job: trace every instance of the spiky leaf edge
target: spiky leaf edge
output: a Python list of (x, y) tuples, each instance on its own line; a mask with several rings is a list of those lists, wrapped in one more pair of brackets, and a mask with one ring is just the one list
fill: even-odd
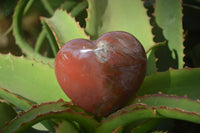
[(65, 119), (69, 121), (75, 121), (79, 123), (84, 129), (86, 131), (90, 133), (93, 133), (95, 128), (97, 127), (99, 123), (91, 116), (87, 115), (86, 113), (77, 111), (78, 110), (77, 107), (69, 103), (65, 102), (62, 100), (58, 100), (57, 102), (53, 102), (43, 103), (39, 105), (32, 106), (32, 108), (27, 111), (22, 113), (16, 117), (16, 118), (9, 122), (6, 126), (2, 131), (2, 133), (15, 132), (21, 132), (25, 130), (35, 124), (43, 120), (49, 119), (50, 118), (61, 119)]

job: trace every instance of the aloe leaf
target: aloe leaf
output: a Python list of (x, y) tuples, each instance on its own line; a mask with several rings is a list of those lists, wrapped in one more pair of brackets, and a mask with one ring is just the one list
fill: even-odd
[(198, 101), (192, 100), (186, 97), (181, 97), (173, 95), (156, 94), (152, 95), (148, 95), (136, 98), (133, 103), (142, 103), (154, 107), (157, 113), (158, 114), (167, 118), (179, 119), (196, 123), (200, 123), (200, 104)]
[[(183, 112), (191, 112), (200, 114), (200, 103), (198, 101), (192, 100), (186, 97), (182, 97), (174, 95), (166, 95), (161, 93), (157, 93), (159, 94), (147, 95), (139, 97), (138, 97), (134, 100), (133, 104), (136, 103), (141, 103), (146, 104), (150, 106), (156, 107), (160, 107), (160, 109), (167, 109), (165, 110), (175, 109), (179, 110)], [(200, 118), (199, 121), (200, 123)], [(183, 117), (182, 119), (184, 119)]]
[(156, 127), (154, 126), (157, 126), (161, 121), (162, 123), (163, 119), (148, 119), (144, 121), (135, 127), (131, 130), (131, 133), (146, 133), (150, 131)]
[[(168, 42), (169, 49), (171, 50), (172, 54), (172, 58), (175, 59), (177, 58), (178, 61), (178, 69), (183, 68), (183, 37), (182, 18), (182, 9), (181, 0), (157, 0), (156, 3), (155, 9), (156, 21), (159, 27), (160, 26), (163, 30), (163, 34), (166, 39)], [(176, 56), (177, 54), (177, 57)]]
[[(26, 7), (28, 3), (28, 7), (30, 7), (33, 2), (34, 1), (24, 0), (20, 0), (18, 3), (17, 7), (15, 9), (13, 16), (13, 32), (16, 42), (18, 45), (26, 55), (27, 57), (32, 59), (34, 58), (39, 61), (44, 61), (42, 62), (48, 63), (52, 65), (53, 65), (54, 60), (43, 56), (36, 52), (34, 50), (29, 44), (23, 37), (22, 30), (22, 22), (23, 14), (25, 10), (27, 11), (28, 9)], [(32, 3), (29, 6), (28, 2)]]
[(22, 34), (22, 28), (21, 24), (23, 15), (23, 12), (28, 2), (28, 0), (20, 0), (18, 3), (18, 4), (14, 12), (13, 19), (13, 33), (15, 37), (16, 41), (20, 47), (21, 48), (23, 49), (25, 53), (29, 52), (33, 53), (33, 50), (27, 42), (23, 39)]
[[(171, 52), (169, 48), (167, 43), (166, 41), (166, 45), (159, 47), (155, 50), (155, 54), (157, 59), (156, 65), (158, 69), (159, 72), (163, 72), (169, 70), (171, 68), (177, 69), (178, 67), (178, 58), (173, 59), (172, 56), (172, 50)], [(177, 55), (176, 53), (176, 57), (178, 57)]]
[(51, 16), (54, 12), (53, 8), (52, 8), (50, 3), (48, 2), (50, 1), (42, 0), (41, 1), (41, 2), (46, 10)]
[(0, 130), (3, 129), (3, 128), (6, 123), (7, 122), (13, 119), (17, 114), (12, 107), (7, 104), (7, 103), (0, 101), (0, 119), (1, 117), (0, 122)]
[(83, 29), (76, 23), (75, 19), (70, 16), (66, 11), (61, 10), (57, 10), (51, 18), (42, 18), (47, 24), (50, 28), (56, 39), (59, 46), (60, 47), (66, 43), (67, 42), (73, 39), (81, 38), (88, 39), (88, 37), (85, 33)]
[(54, 57), (55, 57), (59, 49), (57, 43), (57, 42), (53, 34), (53, 33), (50, 28), (47, 24), (42, 18), (41, 21), (44, 27), (44, 29), (47, 33), (47, 38), (49, 42), (51, 49), (54, 55)]
[(150, 118), (158, 118), (161, 116), (156, 115), (156, 113), (151, 107), (147, 106), (144, 104), (135, 104), (125, 107), (118, 111), (112, 114), (107, 118), (102, 121), (102, 125), (101, 125), (97, 128), (96, 133), (104, 133), (102, 132), (108, 133), (113, 132), (117, 128), (121, 126), (123, 126), (122, 127), (132, 123), (140, 120), (144, 120)]
[(16, 57), (9, 54), (7, 55), (1, 55), (0, 53), (0, 87), (6, 89), (12, 93), (14, 93), (32, 101), (38, 103), (46, 102), (51, 101), (55, 101), (61, 98), (62, 98), (67, 101), (69, 101), (69, 99), (62, 90), (59, 85), (56, 79), (54, 71), (51, 67), (43, 63), (39, 62), (37, 62), (34, 60), (27, 59), (23, 57)]
[(42, 29), (36, 41), (35, 46), (35, 52), (38, 52), (39, 53), (42, 47), (42, 45), (47, 35), (47, 32), (45, 28), (43, 26)]
[(61, 100), (60, 100), (56, 102), (54, 102), (44, 103), (40, 105), (35, 106), (31, 109), (29, 111), (25, 112), (13, 120), (9, 123), (7, 125), (2, 131), (2, 133), (18, 132), (22, 132), (36, 123), (37, 123), (43, 120), (51, 118), (58, 119), (65, 119), (71, 121), (75, 121), (79, 123), (83, 127), (86, 132), (91, 133), (89, 132), (93, 133), (97, 125), (98, 127), (98, 122), (96, 121), (90, 116), (85, 115), (83, 112), (77, 112), (73, 110), (73, 108), (77, 108)]
[(162, 108), (157, 109), (157, 113), (160, 115), (164, 116), (168, 118), (183, 120), (188, 121), (195, 123), (196, 123), (200, 124), (200, 117), (199, 113), (193, 112), (187, 112), (183, 110), (173, 109), (169, 109), (164, 107)]
[[(153, 39), (152, 28), (150, 24), (150, 20), (147, 14), (147, 10), (145, 9), (142, 1), (140, 0), (128, 0), (124, 1), (120, 0), (100, 0), (102, 1), (94, 0), (89, 0), (88, 17), (86, 23), (86, 32), (93, 37), (92, 38), (92, 39), (96, 39), (101, 35), (107, 32), (114, 31), (125, 31), (130, 33), (136, 37), (142, 44), (146, 50), (151, 46), (154, 44)], [(154, 51), (152, 51), (151, 54), (148, 54), (148, 67), (147, 74), (149, 75), (155, 72), (156, 68), (155, 64), (155, 60)]]
[[(30, 102), (26, 101), (20, 97), (13, 94), (6, 90), (2, 88), (0, 88), (0, 97), (12, 104), (14, 105), (19, 109), (24, 110), (28, 110), (32, 105)], [(41, 127), (44, 128), (44, 126), (49, 129), (51, 130), (52, 129), (51, 124), (52, 126), (51, 122), (47, 121), (43, 121), (42, 124), (45, 125)], [(0, 118), (5, 116), (4, 115), (3, 113), (0, 113)], [(41, 126), (41, 124), (38, 124), (38, 126)], [(6, 124), (2, 125), (5, 126), (5, 125)], [(0, 125), (1, 127), (1, 123)]]
[(79, 13), (86, 9), (88, 6), (88, 2), (87, 1), (83, 1), (79, 3), (71, 10), (71, 12), (70, 13), (72, 17), (75, 17), (79, 15)]
[[(63, 34), (61, 33), (60, 35), (60, 30), (65, 31), (64, 30), (62, 30), (62, 26), (59, 30), (58, 28), (55, 29), (54, 30), (55, 26), (59, 27), (60, 22), (59, 24), (58, 22), (60, 21), (62, 22), (61, 18), (62, 16), (58, 17), (57, 15), (57, 17), (53, 16), (55, 17), (49, 20), (45, 18), (41, 17), (42, 25), (43, 23), (44, 27), (42, 31), (47, 31), (47, 37), (49, 41), (52, 51), (54, 55), (54, 57), (55, 57), (58, 51), (58, 44), (60, 48), (63, 45), (61, 45), (59, 40), (58, 39), (60, 39), (60, 38), (64, 40), (67, 38), (63, 37), (66, 35), (61, 36)], [(80, 11), (84, 10), (84, 7), (85, 9), (87, 5), (87, 1), (83, 1), (85, 2), (78, 3), (73, 9), (70, 13), (72, 16), (73, 17), (77, 15), (79, 12)], [(66, 2), (67, 6), (66, 4), (67, 7), (65, 8), (70, 9), (72, 5), (73, 6), (75, 6), (73, 5), (77, 3), (78, 2), (68, 1)], [(66, 16), (67, 20), (65, 21), (69, 21), (68, 19), (69, 19), (67, 15), (66, 14), (66, 12), (62, 11), (63, 16)], [(38, 42), (40, 44), (35, 46), (40, 46), (41, 42), (38, 37)], [(42, 36), (38, 36), (44, 38), (45, 36), (43, 34), (39, 34)], [(59, 21), (57, 22), (56, 20), (56, 24), (54, 21), (57, 19), (59, 19)], [(71, 19), (71, 21), (74, 21), (75, 19), (72, 20), (72, 17)], [(69, 29), (71, 27), (68, 27), (64, 26)], [(58, 32), (60, 36), (58, 36), (57, 35)], [(70, 39), (66, 41), (68, 41), (71, 39), (69, 38), (67, 39)], [(49, 22), (49, 25), (46, 23)], [(61, 13), (56, 13), (59, 14)], [(81, 28), (80, 31), (82, 30)], [(40, 32), (43, 33), (45, 32)], [(67, 31), (69, 31), (68, 29)], [(73, 39), (75, 39), (74, 37)], [(57, 42), (56, 40), (57, 39)]]
[(146, 76), (145, 80), (144, 80), (142, 85), (139, 90), (138, 89), (137, 95), (141, 96), (147, 94), (154, 94), (160, 92), (164, 93), (165, 94), (171, 94), (181, 96), (187, 95), (190, 98), (195, 100), (200, 98), (200, 91), (199, 87), (200, 85), (199, 78), (200, 72), (200, 68), (192, 68), (194, 69), (188, 68), (184, 68), (186, 69), (174, 70), (172, 69), (165, 72), (158, 72), (152, 75), (148, 76)]
[(183, 120), (192, 122), (196, 123), (200, 123), (200, 104), (198, 101), (192, 100), (186, 97), (181, 97), (173, 95), (155, 94), (153, 95), (147, 95), (139, 97), (136, 98), (132, 103), (132, 105), (127, 106), (110, 115), (108, 118), (104, 119), (100, 127), (97, 128), (97, 133), (104, 132), (110, 132), (114, 131), (117, 127), (121, 126), (125, 126), (138, 121), (150, 119), (158, 119), (169, 118)]
[(69, 12), (77, 5), (78, 1), (71, 0), (73, 1), (69, 0), (71, 1), (66, 1), (61, 5), (61, 9), (65, 9)]
[(156, 68), (157, 70), (156, 66), (155, 62), (156, 62), (155, 54), (155, 50), (153, 49), (148, 53), (147, 54), (147, 65), (146, 76), (148, 76), (156, 72)]
[[(60, 1), (56, 0), (52, 0), (48, 1), (43, 0), (41, 1), (35, 1), (37, 5), (38, 3), (38, 5), (43, 4), (41, 5), (42, 7), (40, 8), (45, 8), (41, 10), (45, 10), (44, 9), (48, 12), (49, 15), (53, 15), (54, 11), (59, 8), (61, 7), (61, 5), (67, 1), (69, 1), (69, 2), (73, 0), (58, 0)], [(74, 0), (76, 1), (78, 0)]]
[(63, 132), (70, 133), (79, 133), (79, 132), (75, 125), (71, 122), (66, 121), (62, 121), (62, 122), (58, 124), (58, 127), (56, 127), (56, 133), (65, 133)]
[(27, 101), (26, 101), (18, 96), (17, 96), (2, 88), (0, 88), (0, 97), (9, 102), (10, 103), (11, 103), (20, 109), (25, 110), (27, 110), (33, 105)]

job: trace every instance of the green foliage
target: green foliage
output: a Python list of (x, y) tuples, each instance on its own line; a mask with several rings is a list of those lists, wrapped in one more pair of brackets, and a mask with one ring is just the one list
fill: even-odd
[(1, 116), (0, 123), (0, 130), (4, 128), (5, 123), (13, 119), (17, 114), (11, 106), (10, 106), (6, 103), (2, 101), (0, 101), (0, 112)]
[(188, 97), (195, 100), (200, 98), (200, 92), (199, 87), (200, 83), (199, 81), (200, 69), (198, 68), (191, 69), (189, 68), (184, 68), (186, 69), (173, 70), (169, 70), (165, 72), (162, 72), (156, 73), (150, 76), (147, 76), (144, 81), (141, 87), (137, 93), (137, 94), (141, 96), (147, 94), (154, 94), (158, 92), (161, 92), (167, 94), (171, 94), (181, 96), (187, 95)]
[[(42, 56), (34, 51), (32, 47), (29, 44), (23, 37), (22, 32), (22, 22), (23, 14), (26, 13), (27, 11), (25, 13), (26, 6), (26, 5), (30, 6), (32, 5), (33, 1), (34, 0), (21, 0), (17, 7), (16, 7), (13, 17), (13, 33), (15, 37), (16, 41), (16, 42), (21, 49), (23, 49), (23, 51), (27, 56), (28, 57), (32, 59), (34, 58), (39, 61), (41, 61), (41, 60), (45, 62), (46, 63), (51, 63), (49, 64), (53, 65), (53, 60)], [(28, 2), (30, 2), (30, 5), (29, 4)]]
[[(57, 1), (43, 0), (39, 1), (29, 0), (19, 0), (14, 10), (12, 6), (8, 8), (9, 12), (4, 9), (5, 13), (9, 14), (13, 11), (13, 17), (12, 24), (9, 30), (13, 29), (13, 33), (16, 43), (19, 47), (23, 55), (19, 57), (9, 54), (0, 54), (0, 132), (5, 133), (16, 132), (31, 132), (38, 133), (44, 128), (35, 129), (34, 124), (43, 124), (49, 132), (55, 132), (59, 133), (70, 132), (109, 133), (113, 132), (118, 133), (124, 133), (129, 132), (133, 133), (148, 132), (165, 132), (166, 129), (153, 130), (167, 120), (180, 120), (200, 124), (200, 104), (199, 102), (200, 96), (199, 82), (200, 68), (183, 68), (184, 61), (183, 44), (184, 37), (183, 32), (183, 15), (182, 13), (183, 5), (181, 0), (160, 0), (152, 1), (130, 0), (63, 0)], [(146, 76), (137, 94), (128, 105), (105, 118), (98, 118), (86, 112), (72, 103), (68, 103), (70, 100), (62, 90), (57, 82), (54, 71), (54, 59), (59, 49), (67, 42), (73, 39), (80, 38), (95, 40), (103, 34), (112, 31), (125, 31), (135, 35), (145, 48), (148, 60), (148, 66)], [(35, 11), (40, 12), (38, 19), (41, 24), (38, 30), (42, 30), (35, 40), (27, 35), (23, 25), (24, 18)], [(154, 31), (157, 27), (161, 32)], [(194, 58), (195, 63), (198, 64), (198, 60)], [(9, 2), (6, 2), (2, 5), (6, 6)], [(172, 67), (177, 69), (168, 69), (168, 67)], [(167, 70), (163, 72), (156, 72), (157, 71)], [(158, 58), (156, 61), (155, 52)], [(10, 121), (9, 123), (5, 124), (6, 121)], [(5, 37), (8, 32), (2, 36)], [(167, 129), (170, 126), (165, 125)], [(173, 128), (168, 129), (173, 131)]]
[(115, 113), (114, 113), (104, 120), (103, 121), (102, 125), (99, 127), (98, 128), (96, 132), (98, 133), (103, 132), (110, 132), (114, 131), (117, 127), (122, 126), (128, 125), (128, 124), (142, 120), (144, 120), (150, 118), (158, 118), (160, 117), (156, 115), (153, 109), (143, 104), (134, 104), (130, 106), (128, 106), (122, 109)]
[(114, 113), (104, 120), (103, 119), (103, 123), (97, 130), (97, 132), (110, 132), (114, 131), (114, 129), (120, 126), (124, 126), (129, 124), (135, 122), (147, 119), (157, 118), (171, 118), (185, 120), (200, 123), (199, 119), (200, 107), (200, 103), (197, 102), (184, 97), (170, 96), (162, 94), (156, 94), (154, 95), (144, 96), (136, 98), (132, 104)]
[[(136, 98), (135, 98), (133, 103), (143, 103), (148, 105), (151, 106), (165, 108), (169, 110), (172, 109), (179, 110), (186, 113), (189, 112), (193, 112), (200, 113), (200, 107), (199, 109), (200, 103), (198, 101), (192, 100), (186, 97), (181, 97), (174, 95), (155, 94), (153, 95), (147, 95)], [(182, 119), (184, 119), (183, 116)]]
[[(182, 13), (181, 0), (157, 0), (156, 2), (155, 15), (156, 21), (159, 27), (160, 26), (162, 28), (164, 37), (168, 41), (168, 45), (172, 55), (173, 60), (177, 60), (178, 68), (183, 68), (183, 38), (182, 19)], [(167, 10), (169, 11), (166, 11)]]
[(0, 55), (0, 68), (1, 66), (0, 73), (0, 86), (5, 89), (15, 94), (22, 96), (22, 97), (30, 100), (31, 102), (36, 103), (40, 103), (50, 101), (55, 101), (61, 98), (65, 100), (69, 101), (69, 99), (64, 93), (57, 82), (54, 72), (54, 69), (53, 69), (49, 66), (43, 63), (32, 60), (23, 57), (16, 57), (9, 54), (7, 55)]
[(59, 123), (58, 127), (56, 129), (56, 133), (61, 133), (65, 132), (74, 133), (79, 133), (78, 129), (77, 128), (73, 123), (66, 121), (61, 121), (63, 122)]
[[(150, 130), (157, 126), (157, 125), (165, 120), (165, 118), (160, 118), (162, 119), (149, 119), (142, 121), (138, 124), (136, 122), (137, 125), (133, 127), (133, 130), (131, 127), (131, 131), (129, 132), (134, 133), (149, 132)], [(131, 126), (132, 128), (132, 125)]]
[(69, 14), (66, 13), (66, 11), (58, 10), (57, 10), (53, 16), (54, 17), (47, 19), (49, 18), (43, 18), (44, 20), (50, 28), (56, 39), (58, 44), (60, 47), (64, 45), (67, 42), (73, 39), (79, 38), (83, 38), (88, 39), (88, 38), (85, 34), (83, 30)]
[(6, 90), (2, 88), (0, 88), (0, 97), (11, 103), (20, 109), (24, 110), (28, 110), (32, 105), (31, 103), (27, 101), (12, 93), (7, 90)]
[(92, 117), (77, 111), (77, 107), (75, 107), (61, 100), (60, 101), (47, 103), (35, 106), (34, 106), (28, 111), (15, 118), (14, 120), (7, 124), (7, 125), (2, 131), (2, 133), (18, 132), (22, 132), (26, 130), (30, 127), (36, 123), (45, 119), (51, 118), (58, 119), (64, 119), (72, 121), (80, 121), (78, 122), (82, 125), (83, 129), (89, 133), (93, 133), (94, 131), (94, 129), (98, 124)]

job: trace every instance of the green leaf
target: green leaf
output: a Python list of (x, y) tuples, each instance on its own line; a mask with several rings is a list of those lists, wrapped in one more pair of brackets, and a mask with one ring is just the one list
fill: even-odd
[(144, 121), (141, 122), (143, 123), (141, 123), (135, 127), (131, 130), (131, 133), (146, 133), (155, 128), (155, 126), (156, 126), (165, 119), (148, 119)]
[(76, 17), (77, 16), (84, 10), (88, 7), (88, 2), (87, 1), (83, 1), (79, 3), (71, 10), (71, 12), (70, 13), (72, 17)]
[(166, 45), (158, 47), (157, 49), (156, 47), (155, 53), (157, 60), (156, 64), (159, 72), (163, 72), (169, 70), (170, 68), (174, 68), (177, 69), (178, 67), (178, 57), (177, 53), (176, 56), (177, 58), (173, 59), (172, 56), (172, 51), (170, 51), (168, 46), (166, 41)]
[[(42, 0), (41, 1), (41, 2), (44, 7), (49, 14), (52, 15), (54, 11), (52, 7), (51, 6), (50, 1)], [(54, 3), (55, 3), (55, 2), (54, 1)]]
[(28, 0), (20, 0), (18, 3), (18, 4), (14, 12), (13, 19), (13, 33), (16, 40), (16, 42), (19, 46), (20, 48), (24, 50), (25, 53), (36, 54), (33, 51), (33, 50), (29, 44), (23, 39), (22, 32), (22, 24), (21, 26), (22, 22), (23, 15), (26, 5), (28, 4)]
[(56, 57), (57, 53), (59, 50), (56, 40), (53, 34), (53, 33), (49, 27), (43, 19), (41, 19), (41, 21), (44, 27), (43, 27), (47, 34), (47, 37), (51, 48), (53, 53), (54, 57)]
[(51, 101), (55, 101), (61, 98), (67, 101), (69, 101), (69, 99), (62, 90), (59, 85), (57, 81), (55, 76), (54, 69), (53, 69), (49, 66), (40, 62), (37, 62), (34, 60), (27, 59), (23, 57), (16, 57), (9, 54), (10, 55), (1, 55), (0, 53), (0, 87), (4, 88), (11, 92), (21, 96), (34, 102), (39, 103)]
[(2, 88), (0, 88), (0, 97), (9, 102), (10, 103), (11, 103), (20, 109), (25, 110), (27, 110), (33, 105), (27, 101), (26, 101), (18, 96), (17, 96)]
[[(125, 31), (130, 33), (136, 37), (141, 43), (144, 47), (146, 49), (147, 49), (154, 44), (153, 39), (152, 28), (149, 21), (150, 21), (149, 17), (147, 15), (147, 11), (144, 7), (143, 2), (140, 0), (125, 0), (127, 1), (119, 0), (89, 0), (89, 5), (87, 22), (86, 27), (86, 32), (92, 36), (92, 39), (96, 39), (101, 35), (107, 32), (114, 31)], [(156, 68), (155, 64), (155, 60), (154, 51), (152, 51), (152, 53), (148, 55), (148, 63), (150, 64), (148, 67), (147, 74), (149, 75), (155, 72)]]
[[(20, 97), (13, 94), (6, 90), (2, 88), (0, 88), (0, 97), (12, 104), (14, 105), (19, 109), (23, 110), (27, 110), (33, 105), (27, 101), (26, 101)], [(52, 129), (51, 125), (52, 126), (51, 122), (47, 121), (43, 121), (42, 124), (45, 125), (43, 126), (40, 124), (38, 124), (39, 127), (44, 129), (44, 127), (44, 126), (47, 128), (51, 130)], [(4, 116), (1, 116), (1, 115), (5, 115), (2, 113), (1, 113), (0, 112), (0, 118)], [(1, 123), (0, 125), (1, 127)], [(28, 132), (30, 132), (29, 130)]]
[(151, 106), (156, 109), (156, 110), (158, 114), (167, 118), (177, 119), (189, 121), (196, 123), (200, 123), (200, 104), (198, 101), (192, 100), (186, 97), (181, 97), (173, 95), (155, 94), (153, 95), (147, 95), (140, 97), (136, 98), (133, 103), (141, 103), (146, 104), (149, 106)]
[[(52, 15), (56, 9), (60, 8), (62, 4), (66, 2), (67, 1), (71, 2), (70, 1), (72, 0), (58, 0), (60, 1), (56, 0), (52, 0), (48, 1), (43, 0), (39, 1), (35, 1), (35, 5), (36, 4), (38, 8), (43, 8), (41, 9), (37, 9), (41, 11), (41, 12), (45, 10), (44, 9), (48, 12), (48, 14)], [(41, 3), (42, 5), (39, 7), (39, 6)]]
[(199, 87), (200, 85), (199, 78), (200, 72), (200, 68), (195, 68), (193, 69), (187, 68), (183, 69), (177, 70), (169, 70), (165, 72), (158, 72), (150, 76), (146, 76), (145, 80), (144, 80), (142, 85), (139, 90), (138, 89), (137, 95), (141, 96), (147, 94), (154, 94), (160, 92), (164, 93), (165, 94), (171, 94), (181, 96), (187, 95), (189, 98), (194, 99), (200, 99), (200, 91)]
[(152, 74), (156, 72), (156, 66), (155, 62), (156, 62), (155, 54), (155, 50), (153, 49), (148, 53), (147, 54), (147, 67), (146, 74), (147, 76)]
[(36, 123), (46, 119), (52, 118), (57, 119), (63, 119), (71, 121), (71, 122), (74, 121), (78, 122), (84, 129), (85, 131), (89, 133), (93, 133), (95, 128), (98, 126), (98, 122), (93, 119), (93, 117), (86, 115), (82, 112), (77, 112), (75, 111), (77, 107), (71, 105), (61, 100), (60, 100), (56, 102), (44, 103), (40, 105), (35, 106), (31, 109), (29, 111), (25, 112), (13, 120), (3, 129), (2, 133), (18, 132), (22, 132)]
[(109, 117), (103, 120), (101, 125), (97, 128), (97, 133), (106, 132), (112, 132), (118, 127), (123, 126), (123, 127), (128, 125), (134, 122), (151, 119), (158, 119), (169, 118), (183, 120), (192, 122), (200, 124), (200, 104), (199, 102), (185, 97), (181, 97), (173, 95), (156, 94), (154, 95), (147, 95), (139, 97), (136, 98), (132, 103), (132, 105), (127, 106), (110, 115)]
[(128, 106), (112, 114), (107, 118), (102, 121), (102, 125), (97, 128), (96, 133), (109, 133), (113, 132), (117, 128), (121, 126), (123, 126), (122, 127), (132, 123), (140, 120), (144, 120), (150, 118), (157, 118), (161, 117), (155, 114), (157, 113), (150, 107), (143, 104), (135, 104)]
[[(147, 95), (139, 97), (136, 98), (132, 104), (141, 103), (149, 105), (147, 106), (152, 106), (156, 108), (156, 107), (160, 107), (160, 109), (164, 109), (166, 108), (168, 110), (176, 109), (186, 113), (191, 112), (200, 114), (200, 103), (194, 100), (192, 100), (186, 97), (182, 97), (174, 95), (167, 95), (160, 93), (159, 94)], [(200, 120), (199, 118), (199, 122), (200, 124)], [(183, 117), (182, 119), (184, 119)]]
[[(27, 5), (30, 9), (31, 4), (32, 6), (33, 0), (20, 0), (18, 3), (17, 7), (15, 9), (13, 16), (13, 34), (15, 38), (16, 42), (18, 45), (26, 55), (27, 57), (32, 59), (34, 58), (39, 61), (43, 61), (44, 63), (48, 63), (52, 65), (53, 67), (53, 64), (54, 60), (43, 56), (36, 52), (34, 50), (26, 40), (25, 42), (25, 40), (22, 33), (23, 33), (22, 30), (22, 24), (23, 14)], [(29, 3), (30, 1), (30, 5)], [(26, 10), (28, 10), (27, 8)]]
[(199, 113), (193, 112), (187, 112), (183, 110), (173, 109), (163, 108), (159, 108), (158, 110), (157, 108), (157, 113), (162, 116), (169, 118), (182, 120), (189, 121), (195, 123), (200, 124), (200, 117)]
[[(166, 39), (168, 42), (169, 49), (171, 50), (173, 59), (175, 59), (177, 58), (178, 62), (178, 69), (183, 68), (183, 37), (182, 18), (182, 11), (181, 0), (157, 0), (156, 3), (155, 9), (156, 21), (159, 27), (160, 26), (163, 30), (163, 34)], [(177, 57), (176, 56), (177, 54)]]
[(61, 6), (61, 9), (66, 9), (68, 12), (72, 12), (70, 11), (77, 5), (78, 1), (71, 0), (73, 1), (70, 0), (69, 1), (65, 1)]
[(56, 133), (66, 133), (64, 132), (69, 133), (79, 133), (79, 132), (75, 125), (71, 122), (65, 121), (61, 121), (63, 122), (59, 123), (58, 127), (56, 127)]
[(35, 46), (35, 51), (39, 53), (41, 51), (43, 43), (44, 42), (47, 35), (47, 32), (45, 28), (43, 26), (42, 29), (36, 41)]
[(3, 129), (4, 125), (5, 127), (6, 122), (7, 122), (14, 118), (17, 114), (12, 107), (7, 104), (7, 103), (0, 101), (0, 119), (1, 117), (0, 122), (0, 130)]
[(67, 42), (73, 39), (81, 38), (88, 39), (88, 37), (85, 33), (83, 29), (76, 23), (75, 19), (70, 16), (66, 11), (61, 10), (57, 10), (51, 18), (42, 18), (47, 24), (50, 28), (56, 39), (58, 44), (60, 47), (66, 43)]

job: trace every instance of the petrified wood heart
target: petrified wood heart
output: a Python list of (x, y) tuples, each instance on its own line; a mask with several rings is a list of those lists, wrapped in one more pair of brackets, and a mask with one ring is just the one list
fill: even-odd
[(136, 92), (139, 88), (145, 76), (146, 69), (147, 63), (146, 55), (144, 49), (140, 43), (135, 37), (130, 34), (126, 32), (119, 31), (115, 31), (104, 34), (95, 41), (88, 40), (82, 39), (78, 39), (72, 40), (68, 42), (61, 48), (56, 57), (55, 62), (55, 71), (57, 79), (61, 87), (68, 97), (70, 97), (73, 103), (76, 104), (87, 111), (94, 114), (98, 116), (106, 116), (122, 107), (134, 96)]

